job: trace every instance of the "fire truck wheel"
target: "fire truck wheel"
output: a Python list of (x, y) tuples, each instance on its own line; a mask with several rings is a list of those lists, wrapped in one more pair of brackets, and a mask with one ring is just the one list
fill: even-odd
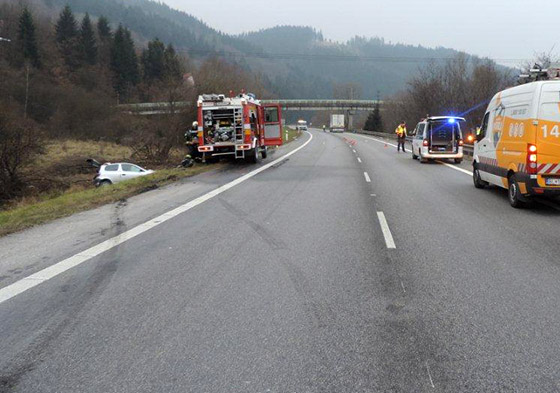
[(261, 151), (261, 155), (262, 159), (266, 159), (268, 154), (266, 145), (265, 147), (263, 147)]
[(255, 147), (255, 148), (248, 151), (247, 160), (250, 163), (256, 164), (259, 160), (258, 147)]

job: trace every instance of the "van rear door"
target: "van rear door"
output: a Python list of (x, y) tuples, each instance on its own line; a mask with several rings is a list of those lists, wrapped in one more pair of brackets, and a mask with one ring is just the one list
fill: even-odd
[(458, 141), (461, 137), (460, 129), (457, 121), (451, 122), (447, 120), (439, 120), (429, 123), (429, 140), (431, 153), (440, 153), (445, 154), (454, 153), (457, 151)]
[(539, 107), (537, 136), (538, 162), (539, 173), (546, 174), (560, 174), (560, 82), (547, 82), (542, 85), (541, 97)]

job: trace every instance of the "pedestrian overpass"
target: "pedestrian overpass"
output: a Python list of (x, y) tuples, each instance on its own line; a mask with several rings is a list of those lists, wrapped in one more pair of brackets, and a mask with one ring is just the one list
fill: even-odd
[[(343, 112), (347, 115), (349, 128), (353, 128), (353, 115), (358, 111), (373, 111), (377, 104), (383, 105), (383, 101), (377, 100), (340, 100), (318, 99), (269, 99), (267, 100), (259, 100), (264, 104), (279, 104), (284, 111), (334, 111)], [(152, 103), (122, 104), (118, 106), (122, 111), (135, 115), (144, 116), (165, 115), (179, 111), (183, 108), (187, 108), (195, 105), (195, 102), (183, 101), (177, 102), (158, 102)]]

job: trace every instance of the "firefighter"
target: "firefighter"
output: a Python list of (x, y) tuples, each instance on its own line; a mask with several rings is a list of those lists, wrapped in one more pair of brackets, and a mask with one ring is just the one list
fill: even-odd
[(403, 122), (396, 128), (395, 132), (397, 136), (397, 142), (398, 140), (397, 148), (397, 152), (400, 152), (400, 148), (402, 147), (403, 152), (407, 152), (405, 150), (405, 142), (407, 134), (406, 124), (407, 123)]

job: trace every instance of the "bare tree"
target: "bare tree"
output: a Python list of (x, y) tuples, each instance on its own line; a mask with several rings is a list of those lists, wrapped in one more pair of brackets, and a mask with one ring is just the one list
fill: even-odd
[(4, 108), (0, 113), (0, 201), (9, 199), (22, 194), (24, 186), (24, 180), (21, 174), (23, 167), (31, 163), (37, 154), (41, 152), (42, 145), (39, 130), (33, 121), (17, 118), (13, 116), (14, 111)]

